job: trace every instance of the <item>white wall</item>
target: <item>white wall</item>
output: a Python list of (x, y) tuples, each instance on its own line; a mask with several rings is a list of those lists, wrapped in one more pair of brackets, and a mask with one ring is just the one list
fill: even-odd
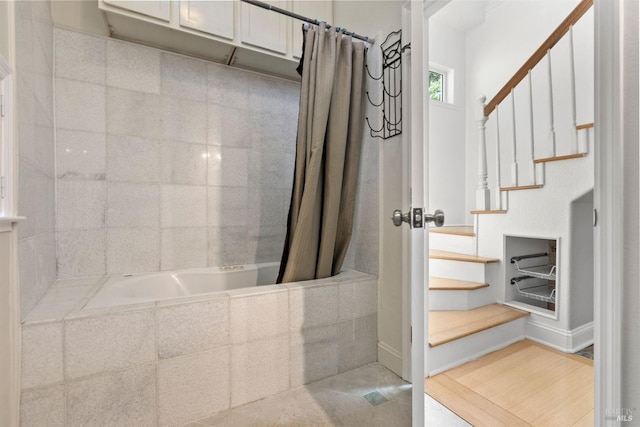
[(453, 98), (448, 98), (446, 103), (430, 100), (429, 119), (429, 197), (427, 211), (431, 212), (441, 208), (445, 213), (447, 224), (454, 225), (464, 224), (466, 219), (465, 208), (465, 118), (465, 81), (466, 77), (465, 62), (466, 49), (465, 34), (439, 21), (437, 13), (429, 23), (429, 58), (431, 64), (452, 70), (453, 84)]
[[(379, 250), (379, 266), (376, 262), (377, 272), (364, 270), (379, 275), (378, 304), (378, 322), (379, 360), (397, 373), (401, 375), (402, 331), (402, 239), (401, 229), (394, 227), (389, 219), (394, 209), (402, 208), (402, 137), (398, 136), (385, 140), (369, 137), (369, 129), (365, 126), (362, 168), (369, 169), (366, 180), (359, 182), (359, 199), (370, 199), (364, 206), (375, 209), (376, 213), (369, 212), (369, 223), (361, 221), (361, 211), (358, 207), (351, 254), (356, 250), (370, 254), (373, 249), (377, 255)], [(402, 1), (365, 1), (337, 0), (334, 4), (334, 24), (363, 35), (378, 38), (377, 43), (369, 48), (369, 64), (372, 73), (379, 74), (379, 64), (372, 62), (380, 56), (379, 43), (383, 41), (389, 33), (401, 29), (401, 11)], [(376, 126), (377, 109), (367, 104), (366, 114)], [(367, 78), (368, 90), (374, 95), (379, 89), (371, 79)], [(376, 204), (371, 203), (372, 191), (376, 192)], [(357, 232), (358, 226), (375, 228), (375, 232), (370, 228), (363, 228), (363, 232)], [(375, 166), (375, 174), (371, 171), (370, 166)], [(406, 120), (403, 128), (408, 129)], [(369, 234), (370, 238), (365, 238), (365, 234)]]
[[(485, 95), (488, 102), (574, 8), (578, 0), (549, 1), (545, 0), (531, 1), (501, 2), (487, 11), (485, 22), (467, 34), (467, 74), (466, 171), (466, 211), (475, 209), (475, 190), (477, 186), (477, 164), (478, 126), (475, 120), (478, 115), (478, 96)], [(592, 10), (576, 27), (576, 65), (578, 78), (578, 123), (592, 121), (593, 113), (592, 64), (593, 37)], [(568, 154), (570, 139), (569, 101), (568, 46), (566, 37), (552, 51), (554, 98), (558, 154)], [(547, 157), (547, 137), (550, 121), (547, 112), (548, 99), (546, 81), (546, 63), (544, 59), (533, 72), (535, 137), (536, 143), (536, 157)], [(519, 185), (528, 184), (529, 166), (526, 162), (530, 157), (529, 151), (530, 131), (528, 103), (529, 87), (526, 79), (516, 90), (518, 157), (520, 165)], [(502, 186), (511, 186), (509, 171), (510, 166), (512, 131), (510, 97), (500, 107), (502, 167)], [(495, 113), (487, 123), (489, 186), (492, 190), (495, 186)], [(496, 198), (492, 192), (492, 207)]]

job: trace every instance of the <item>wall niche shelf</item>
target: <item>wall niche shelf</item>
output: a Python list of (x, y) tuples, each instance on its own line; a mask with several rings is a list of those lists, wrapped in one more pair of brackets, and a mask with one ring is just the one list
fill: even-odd
[(559, 239), (555, 238), (546, 238), (505, 235), (505, 258), (511, 261), (505, 265), (505, 304), (548, 317), (557, 318), (556, 304), (558, 295), (557, 290), (558, 283), (557, 279), (560, 266), (558, 253)]

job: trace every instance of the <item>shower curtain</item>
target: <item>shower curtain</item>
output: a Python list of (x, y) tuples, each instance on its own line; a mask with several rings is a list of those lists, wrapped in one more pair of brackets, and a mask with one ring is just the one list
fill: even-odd
[(301, 96), (297, 135), (295, 171), (285, 246), (278, 279), (280, 283), (329, 277), (340, 272), (351, 237), (362, 140), (365, 60), (366, 50), (363, 43), (353, 42), (351, 36), (343, 36), (333, 28), (327, 30), (325, 23), (316, 26), (311, 26), (305, 30), (303, 47)]

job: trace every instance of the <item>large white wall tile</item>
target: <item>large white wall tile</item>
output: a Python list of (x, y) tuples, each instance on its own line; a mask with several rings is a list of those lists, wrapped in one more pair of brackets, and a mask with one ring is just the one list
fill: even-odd
[(206, 186), (200, 186), (168, 185), (163, 185), (161, 196), (161, 218), (163, 227), (183, 227), (187, 226), (200, 227), (207, 225), (206, 210), (207, 210), (206, 193)]
[(22, 363), (21, 367), (22, 373), (21, 385), (22, 389), (40, 387), (61, 382), (63, 381), (63, 326), (61, 322), (47, 324), (28, 326), (23, 326), (21, 335), (22, 349)]
[(158, 380), (159, 426), (172, 426), (184, 424), (228, 408), (230, 404), (230, 374), (229, 347), (227, 346), (186, 356), (160, 361), (158, 369)]
[(224, 227), (209, 227), (209, 239), (208, 266), (220, 266), (236, 264), (245, 264), (249, 262), (248, 251), (248, 241), (247, 243), (248, 230), (246, 226), (228, 226)]
[(71, 427), (80, 426), (104, 427), (117, 426), (154, 427), (157, 421), (156, 368), (154, 364), (150, 364), (121, 371), (92, 377), (79, 381), (67, 383), (67, 426)]
[(55, 55), (56, 59), (55, 64), (55, 71), (56, 77), (60, 77), (104, 85), (106, 72), (106, 41), (104, 38), (96, 37), (60, 28), (55, 28)]
[(162, 118), (162, 97), (157, 95), (113, 88), (108, 88), (107, 93), (107, 129), (108, 133), (113, 134), (144, 137), (148, 138), (161, 139), (163, 135)]
[(102, 229), (94, 230), (75, 230), (61, 231), (57, 233), (58, 274), (60, 279), (101, 275), (105, 274), (106, 270), (105, 259), (106, 244), (105, 237), (105, 231)]
[(161, 141), (144, 138), (113, 135), (108, 135), (107, 144), (107, 179), (110, 181), (121, 181), (145, 183), (156, 183), (160, 182), (161, 176)]
[(336, 285), (326, 285), (324, 286), (311, 286), (290, 289), (290, 300), (289, 304), (290, 314), (290, 324), (292, 332), (306, 328), (329, 324), (336, 323), (338, 318), (338, 293)]
[(107, 274), (130, 273), (158, 271), (160, 266), (160, 233), (158, 228), (108, 228), (107, 233), (106, 262)]
[(208, 154), (206, 145), (164, 141), (162, 148), (162, 182), (170, 184), (203, 185), (207, 185), (207, 164)]
[(21, 309), (21, 316), (23, 320), (43, 296), (55, 281), (57, 277), (56, 262), (55, 232), (46, 232), (20, 241), (19, 246), (19, 258), (21, 277), (20, 289)]
[(334, 375), (338, 374), (338, 349), (337, 324), (309, 329), (298, 332), (292, 333), (290, 337), (291, 359), (290, 376), (291, 388), (299, 386)]
[(106, 173), (106, 135), (103, 133), (96, 133), (58, 129), (56, 136), (56, 153), (57, 177), (60, 179), (77, 179), (104, 180)]
[(339, 372), (342, 372), (377, 361), (377, 315), (374, 315), (338, 323), (338, 366)]
[(252, 186), (249, 191), (248, 221), (249, 225), (257, 229), (261, 229), (265, 226), (286, 226), (288, 209), (285, 209), (285, 204), (288, 206), (291, 196), (290, 192), (284, 190), (279, 188), (259, 187)]
[[(253, 144), (251, 138), (252, 131), (256, 126), (249, 111), (244, 109), (233, 108), (226, 106), (209, 105), (209, 128), (214, 136), (220, 135), (220, 145), (228, 147), (249, 147)], [(213, 145), (218, 145), (215, 138), (210, 138), (209, 143)]]
[(360, 281), (339, 283), (339, 320), (341, 321), (366, 316), (377, 313), (377, 279)]
[(161, 53), (159, 50), (121, 41), (108, 39), (107, 44), (107, 62), (106, 77), (108, 86), (156, 94), (160, 94), (160, 57)]
[(72, 379), (103, 372), (121, 369), (136, 365), (155, 361), (156, 345), (155, 326), (155, 317), (153, 312), (143, 311), (95, 318), (87, 318), (67, 321), (65, 325), (65, 374), (67, 379)]
[(230, 339), (233, 344), (237, 344), (271, 337), (287, 333), (289, 324), (288, 307), (289, 302), (287, 289), (274, 292), (255, 295), (232, 297), (230, 305)]
[(57, 191), (58, 208), (57, 212), (58, 230), (77, 229), (92, 229), (104, 227), (105, 221), (105, 202), (106, 198), (104, 181), (82, 180), (59, 180)]
[(163, 135), (166, 140), (187, 142), (203, 144), (207, 144), (207, 105), (203, 102), (199, 102), (176, 98), (167, 97), (163, 97)]
[(53, 387), (29, 390), (21, 392), (20, 407), (20, 425), (26, 427), (63, 427), (66, 425), (65, 420), (65, 390), (63, 385)]
[(286, 235), (286, 230), (285, 226), (261, 226), (253, 227), (249, 230), (248, 237), (248, 257), (250, 261), (254, 263), (273, 262), (280, 262), (282, 257)]
[(213, 227), (228, 226), (246, 226), (248, 222), (249, 209), (248, 202), (248, 190), (244, 187), (226, 187), (208, 186), (208, 225)]
[(22, 239), (51, 230), (55, 229), (55, 189), (54, 180), (35, 168), (29, 162), (19, 159), (19, 180), (20, 184), (18, 190), (19, 195), (18, 202), (18, 208), (19, 214), (26, 217), (26, 220), (18, 224), (18, 238)]
[(245, 187), (248, 185), (248, 150), (241, 148), (232, 148), (213, 146), (209, 146), (209, 152), (208, 175), (208, 184), (216, 186)]
[(209, 63), (207, 66), (207, 88), (208, 102), (214, 104), (226, 107), (230, 107), (248, 110), (250, 105), (249, 94), (249, 88), (253, 80), (254, 74), (222, 65)]
[(155, 184), (109, 183), (107, 187), (107, 227), (159, 227), (160, 203), (160, 186)]
[(161, 53), (161, 76), (162, 94), (166, 96), (190, 99), (196, 101), (207, 101), (206, 85), (207, 81), (207, 62), (165, 52)]
[(231, 363), (231, 408), (287, 390), (289, 386), (289, 339), (288, 335), (232, 346)]
[(182, 228), (162, 228), (161, 233), (161, 270), (168, 270), (207, 267), (208, 233), (206, 227), (184, 227)]
[(229, 298), (179, 305), (158, 309), (157, 314), (158, 340), (158, 356), (161, 360), (228, 345), (229, 341)]
[(56, 110), (56, 124), (58, 128), (98, 132), (104, 132), (106, 119), (105, 112), (105, 87), (93, 84), (56, 78), (56, 94), (55, 98)]

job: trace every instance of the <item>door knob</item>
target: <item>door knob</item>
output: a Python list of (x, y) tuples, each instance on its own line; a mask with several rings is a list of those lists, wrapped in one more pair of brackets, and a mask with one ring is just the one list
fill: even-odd
[(401, 210), (397, 209), (393, 211), (392, 220), (393, 224), (397, 227), (401, 226), (403, 222), (410, 223), (410, 212), (405, 213), (403, 214)]
[(445, 215), (443, 211), (439, 209), (438, 209), (433, 213), (435, 214), (425, 214), (424, 221), (425, 219), (425, 223), (432, 222), (433, 222), (436, 227), (441, 227), (444, 225), (445, 221)]

